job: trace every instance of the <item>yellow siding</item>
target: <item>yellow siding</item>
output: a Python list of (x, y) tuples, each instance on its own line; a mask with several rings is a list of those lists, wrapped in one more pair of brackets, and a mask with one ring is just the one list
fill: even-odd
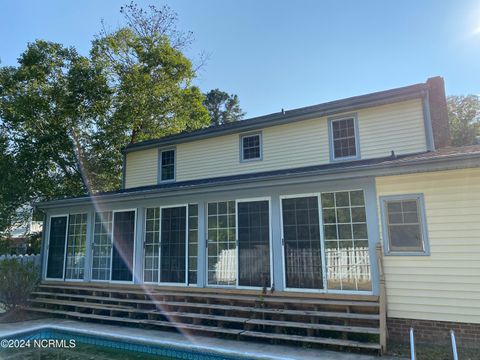
[[(266, 128), (262, 130), (263, 144), (263, 161), (240, 163), (239, 158), (239, 134), (217, 137), (204, 140), (181, 144), (177, 145), (177, 180), (187, 180), (281, 169), (323, 164), (329, 161), (328, 124), (326, 117)], [(357, 111), (359, 126), (361, 158), (372, 158), (390, 155), (392, 149), (398, 154), (426, 151), (426, 144), (421, 99), (407, 101)]]
[(385, 256), (384, 261), (386, 278), (388, 309), (388, 316), (393, 317), (432, 320), (480, 323), (480, 168), (456, 170), (376, 178), (377, 196), (400, 194), (423, 193), (425, 201), (427, 224), (429, 232), (430, 256)]
[[(183, 143), (177, 145), (176, 181), (180, 181), (282, 169), (324, 164), (329, 162), (328, 121), (326, 117), (269, 127), (262, 129), (263, 147), (263, 161), (241, 163), (239, 157), (239, 134), (225, 135), (202, 140)], [(416, 99), (357, 111), (360, 142), (360, 150), (362, 159), (387, 156), (394, 150), (398, 154), (426, 151), (425, 134), (421, 99)], [(151, 184), (155, 184), (157, 180), (157, 152), (150, 149), (129, 153), (127, 164), (127, 187)]]
[(157, 184), (158, 155), (158, 149), (149, 149), (136, 152), (128, 153), (126, 157), (125, 182), (125, 187), (128, 188)]

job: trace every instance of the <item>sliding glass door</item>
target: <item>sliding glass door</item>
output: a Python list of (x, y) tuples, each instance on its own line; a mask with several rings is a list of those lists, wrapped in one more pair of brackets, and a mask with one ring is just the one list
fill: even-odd
[(47, 270), (46, 277), (49, 279), (63, 279), (64, 275), (64, 269), (65, 249), (67, 228), (68, 216), (52, 216), (50, 219), (50, 226), (48, 248)]
[(160, 261), (160, 282), (165, 283), (182, 284), (186, 283), (187, 263), (187, 206), (180, 206), (176, 207), (161, 207), (161, 222)]
[(286, 285), (287, 288), (311, 289), (323, 289), (323, 283), (322, 258), (321, 251), (320, 230), (318, 200), (317, 196), (306, 197), (282, 198), (282, 205), (283, 238), (284, 256), (284, 266)]
[(283, 247), (285, 282), (288, 289), (347, 291), (371, 291), (371, 274), (365, 200), (363, 190), (326, 192), (309, 196), (286, 197), (282, 199)]
[(113, 243), (111, 269), (111, 281), (122, 281), (129, 282), (133, 281), (133, 262), (135, 231), (135, 217), (136, 212), (133, 209), (128, 211), (117, 211), (113, 212)]
[(238, 236), (238, 285), (248, 287), (270, 287), (271, 282), (270, 267), (270, 232), (269, 209), (269, 200), (262, 200), (260, 201), (239, 201), (237, 204), (238, 224), (237, 228)]
[(208, 236), (207, 243), (208, 285), (220, 286), (259, 287), (271, 287), (270, 228), (269, 199), (254, 199), (249, 200), (230, 201), (209, 203), (207, 207), (208, 215)]

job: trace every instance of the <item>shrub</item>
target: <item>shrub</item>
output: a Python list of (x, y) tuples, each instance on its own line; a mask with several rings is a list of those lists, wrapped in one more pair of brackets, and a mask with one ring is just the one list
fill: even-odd
[(26, 303), (29, 295), (35, 288), (39, 281), (39, 269), (32, 261), (24, 264), (13, 258), (0, 261), (0, 302), (8, 311), (16, 306)]

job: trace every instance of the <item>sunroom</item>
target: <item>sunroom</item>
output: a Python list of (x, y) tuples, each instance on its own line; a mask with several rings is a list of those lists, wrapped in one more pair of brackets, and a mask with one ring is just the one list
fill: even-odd
[(353, 180), (323, 181), (320, 177), (303, 176), (290, 180), (286, 179), (224, 183), (169, 184), (164, 186), (121, 191), (94, 196), (53, 201), (37, 205), (45, 214), (45, 224), (43, 256), (43, 279), (50, 281), (148, 285), (269, 291), (295, 291), (307, 293), (337, 293), (378, 294), (378, 277), (374, 250), (379, 234), (378, 217), (373, 178)]

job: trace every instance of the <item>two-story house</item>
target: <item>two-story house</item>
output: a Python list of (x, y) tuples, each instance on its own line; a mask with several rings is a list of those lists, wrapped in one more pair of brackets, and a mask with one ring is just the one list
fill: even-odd
[[(124, 150), (123, 187), (119, 191), (39, 203), (37, 207), (45, 212), (42, 277), (45, 291), (49, 286), (59, 293), (82, 297), (88, 288), (96, 289), (93, 296), (106, 289), (128, 289), (135, 300), (133, 288), (161, 294), (162, 289), (186, 300), (189, 294), (215, 294), (217, 300), (223, 297), (261, 294), (262, 301), (283, 295), (307, 304), (317, 302), (311, 314), (318, 317), (312, 330), (342, 330), (330, 322), (322, 325), (322, 306), (341, 306), (333, 301), (364, 301), (359, 307), (379, 298), (386, 287), (386, 303), (382, 305), (391, 338), (406, 338), (406, 332), (412, 323), (421, 339), (448, 339), (448, 329), (464, 329), (458, 341), (471, 344), (480, 337), (480, 146), (450, 148), (447, 112), (443, 79), (435, 76), (423, 83), (281, 112), (224, 125), (128, 145)], [(64, 312), (75, 311), (75, 317), (82, 317), (81, 305), (72, 297), (66, 297), (77, 307)], [(380, 326), (373, 333), (385, 337), (387, 330), (380, 310)], [(320, 337), (318, 333), (307, 331), (304, 338)], [(378, 259), (375, 248), (382, 243), (382, 254)], [(268, 326), (276, 319), (270, 317), (261, 324)], [(249, 330), (241, 327), (240, 335), (250, 335)], [(87, 317), (101, 316), (93, 310)]]

